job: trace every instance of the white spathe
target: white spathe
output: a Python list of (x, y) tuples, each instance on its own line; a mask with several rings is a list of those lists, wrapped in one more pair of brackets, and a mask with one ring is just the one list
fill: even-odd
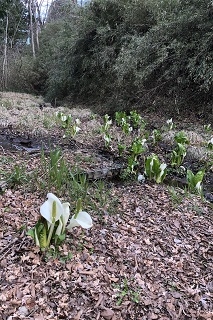
[(212, 144), (213, 146), (213, 136), (208, 142), (208, 144)]
[(61, 115), (61, 121), (64, 122), (69, 118), (65, 115)]
[(62, 217), (61, 215), (62, 224), (63, 222), (62, 234), (64, 231), (69, 218), (70, 214), (70, 204), (67, 202), (62, 204), (64, 211)]
[(75, 129), (76, 133), (77, 133), (82, 129), (80, 127), (76, 126)]
[(161, 170), (159, 175), (159, 179), (162, 177), (167, 166), (164, 162), (163, 164), (160, 165), (160, 170)]
[(195, 187), (200, 194), (202, 190), (201, 182), (199, 181), (196, 185)]
[(144, 146), (147, 140), (148, 139), (142, 139), (141, 142), (142, 145)]
[(56, 234), (59, 235), (63, 234), (65, 230), (66, 225), (68, 221), (70, 214), (70, 204), (67, 202), (62, 204), (64, 210), (62, 215), (60, 216), (59, 220), (59, 224), (56, 230)]
[(163, 171), (164, 171), (167, 166), (167, 164), (163, 163), (160, 165), (160, 170)]
[(73, 215), (67, 228), (69, 230), (73, 228), (73, 227), (80, 226), (83, 228), (87, 229), (91, 228), (93, 224), (92, 221), (91, 217), (88, 213), (84, 211), (80, 211), (75, 219), (75, 215)]
[[(61, 202), (54, 194), (50, 193), (48, 193), (47, 196), (47, 200), (41, 205), (40, 210), (41, 215), (51, 224), (58, 220), (64, 213), (64, 208)], [(54, 200), (56, 204), (56, 215), (54, 219), (53, 215), (53, 204)]]

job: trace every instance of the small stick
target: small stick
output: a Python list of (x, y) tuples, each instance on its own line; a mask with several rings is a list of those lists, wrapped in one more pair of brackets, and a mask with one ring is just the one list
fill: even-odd
[(3, 147), (4, 146), (0, 146), (2, 149), (4, 156), (6, 154)]
[(16, 238), (15, 239), (4, 247), (0, 252), (1, 255), (5, 250), (7, 250), (7, 252), (10, 250), (8, 249), (20, 239)]

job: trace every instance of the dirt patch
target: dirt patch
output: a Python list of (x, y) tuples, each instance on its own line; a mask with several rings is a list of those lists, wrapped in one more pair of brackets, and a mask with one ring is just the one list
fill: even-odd
[(98, 212), (91, 212), (94, 222), (94, 227), (91, 231), (83, 232), (79, 229), (72, 233), (67, 235), (66, 243), (61, 247), (59, 256), (46, 261), (45, 257), (38, 252), (31, 239), (27, 238), (20, 228), (24, 225), (30, 226), (34, 224), (38, 215), (41, 198), (35, 194), (23, 194), (19, 191), (15, 192), (8, 190), (1, 200), (1, 239), (1, 266), (0, 275), (2, 280), (0, 297), (2, 302), (0, 313), (2, 319), (6, 319), (10, 316), (33, 319), (102, 319), (156, 319), (160, 317), (166, 319), (212, 319), (212, 313), (212, 239), (212, 213), (208, 206), (202, 205), (196, 197), (190, 199), (186, 198), (175, 208), (172, 200), (164, 186), (142, 185), (135, 184), (130, 187), (111, 187), (110, 192), (111, 196), (117, 199), (119, 206), (114, 214), (109, 216), (107, 208)]

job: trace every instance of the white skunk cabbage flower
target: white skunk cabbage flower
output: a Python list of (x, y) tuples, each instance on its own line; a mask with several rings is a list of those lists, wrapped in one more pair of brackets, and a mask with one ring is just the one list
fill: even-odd
[(65, 115), (61, 115), (61, 121), (64, 122), (69, 118)]
[(108, 144), (111, 140), (111, 138), (108, 134), (104, 134), (104, 139)]
[(156, 178), (156, 182), (159, 183), (162, 181), (162, 177), (165, 176), (166, 172), (165, 174), (165, 170), (167, 166), (165, 163), (162, 163), (159, 168), (160, 169), (160, 173), (159, 174)]
[(212, 150), (213, 144), (213, 136), (207, 143), (209, 148), (211, 148)]
[(77, 218), (76, 215), (73, 215), (67, 228), (69, 230), (73, 228), (73, 227), (80, 226), (83, 228), (87, 229), (91, 228), (93, 224), (92, 221), (91, 217), (88, 213), (84, 211), (80, 211), (77, 215)]
[(163, 162), (160, 166), (161, 173), (163, 174), (163, 173), (167, 166), (168, 165), (164, 163)]
[(60, 217), (59, 220), (59, 224), (56, 230), (56, 234), (59, 235), (63, 234), (65, 230), (66, 225), (68, 221), (70, 214), (70, 204), (67, 202), (62, 204), (63, 208), (63, 213)]
[(41, 205), (40, 210), (41, 215), (51, 224), (54, 223), (59, 220), (59, 219), (64, 213), (64, 208), (61, 202), (54, 194), (50, 193), (48, 193), (47, 196), (47, 200)]
[(171, 118), (172, 119), (168, 119), (166, 122), (169, 127), (170, 131), (173, 127), (173, 119)]
[(142, 139), (141, 142), (142, 146), (144, 146), (147, 140), (148, 139)]
[(199, 181), (196, 185), (195, 187), (197, 190), (199, 194), (203, 191), (202, 190), (201, 181)]

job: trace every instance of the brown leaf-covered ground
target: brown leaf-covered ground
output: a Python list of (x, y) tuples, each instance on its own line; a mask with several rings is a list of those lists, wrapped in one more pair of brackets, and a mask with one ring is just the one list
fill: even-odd
[[(25, 319), (38, 320), (57, 320), (62, 319), (85, 320), (105, 320), (185, 319), (213, 319), (213, 221), (212, 205), (198, 196), (187, 194), (181, 189), (155, 184), (147, 181), (143, 184), (132, 181), (107, 182), (104, 196), (99, 194), (95, 199), (91, 193), (91, 201), (96, 201), (96, 210), (91, 206), (90, 211), (94, 224), (92, 228), (86, 231), (77, 228), (67, 234), (66, 240), (62, 246), (57, 249), (53, 248), (46, 254), (40, 252), (30, 237), (26, 236), (26, 230), (35, 225), (39, 215), (39, 208), (45, 200), (46, 193), (53, 190), (42, 190), (34, 188), (32, 193), (26, 184), (7, 189), (0, 196), (0, 319), (7, 320)], [(81, 125), (91, 133), (76, 137), (78, 144), (85, 147), (73, 150), (74, 157), (68, 156), (70, 163), (79, 161), (83, 167), (91, 166), (91, 162), (101, 161), (99, 156), (95, 160), (94, 148), (101, 144), (97, 131), (92, 142), (91, 137), (96, 132), (99, 119), (83, 114)], [(40, 157), (36, 155), (32, 157), (23, 151), (7, 150), (3, 147), (0, 156), (0, 174), (12, 169), (15, 164), (25, 164), (28, 172), (40, 166)], [(48, 128), (36, 126), (34, 121), (34, 127), (40, 135), (45, 135), (45, 129), (52, 135), (60, 134), (52, 125)], [(50, 123), (51, 118), (45, 118), (43, 111), (36, 109), (35, 114), (27, 114), (26, 117), (38, 115)], [(90, 149), (88, 162), (84, 164), (83, 149)], [(13, 128), (18, 129), (17, 114), (14, 118)], [(11, 121), (10, 114), (7, 107), (8, 119)], [(10, 112), (15, 113), (15, 107), (11, 108)], [(46, 112), (51, 115), (51, 107)], [(61, 200), (68, 200), (65, 195)]]

